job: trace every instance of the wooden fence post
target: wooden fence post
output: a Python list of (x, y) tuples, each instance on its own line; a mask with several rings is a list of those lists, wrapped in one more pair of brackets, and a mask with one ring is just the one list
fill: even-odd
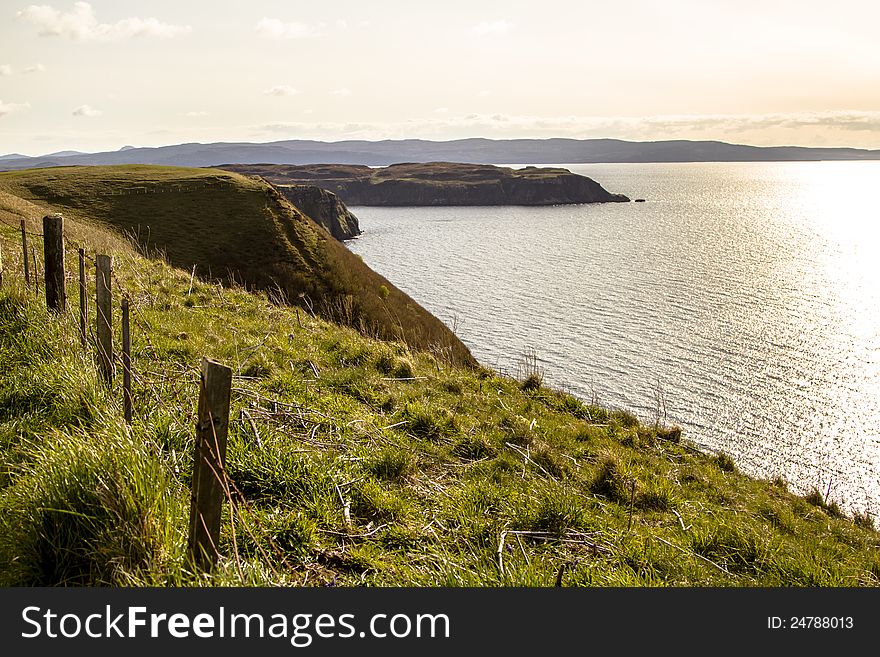
[(3, 281), (3, 272), (2, 251), (2, 244), (0, 244), (0, 287), (2, 287)]
[(114, 374), (113, 351), (112, 322), (112, 290), (111, 286), (112, 264), (110, 256), (104, 255), (96, 255), (96, 303), (97, 309), (96, 318), (98, 347), (100, 367), (103, 378), (108, 384), (112, 383)]
[(131, 379), (131, 355), (130, 336), (129, 313), (129, 300), (126, 295), (122, 301), (122, 352), (123, 374), (123, 390), (124, 412), (125, 420), (130, 426), (132, 423), (132, 402)]
[(30, 288), (29, 261), (29, 257), (27, 241), (26, 228), (25, 220), (22, 218), (20, 223), (21, 229), (22, 244), (24, 264), (24, 272), (26, 288)]
[(37, 264), (36, 251), (34, 246), (31, 246), (31, 254), (33, 261), (33, 268), (34, 288), (35, 294), (39, 295), (39, 284)]
[(67, 299), (65, 275), (65, 259), (63, 217), (59, 214), (43, 216), (44, 254), (44, 277), (47, 308), (57, 312), (65, 312), (67, 308)]
[(188, 552), (195, 565), (206, 569), (215, 565), (219, 555), (218, 548), (221, 520), (222, 503), (227, 491), (225, 464), (232, 376), (232, 369), (203, 357), (201, 364), (201, 376), (192, 489)]
[(79, 258), (79, 321), (82, 347), (86, 346), (87, 331), (86, 327), (87, 323), (87, 287), (85, 269), (85, 254), (83, 248), (79, 248), (78, 252)]

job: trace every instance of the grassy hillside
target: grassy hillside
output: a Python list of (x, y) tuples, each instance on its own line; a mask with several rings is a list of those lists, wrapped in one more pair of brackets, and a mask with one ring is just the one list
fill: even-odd
[[(42, 300), (23, 288), (16, 218), (40, 208), (0, 192), (0, 233), (5, 271), (0, 297), (0, 585), (378, 585), (875, 586), (880, 584), (880, 540), (869, 517), (847, 518), (817, 495), (797, 498), (779, 481), (757, 481), (738, 473), (730, 458), (698, 453), (679, 440), (676, 430), (642, 424), (628, 414), (592, 406), (542, 386), (539, 372), (525, 370), (519, 381), (486, 370), (458, 367), (399, 343), (378, 342), (352, 330), (271, 303), (266, 296), (197, 280), (190, 292), (190, 272), (139, 255), (114, 233), (70, 222), (71, 239), (115, 256), (117, 288), (132, 297), (135, 418), (130, 428), (123, 423), (119, 389), (105, 387), (96, 375), (93, 346), (81, 349), (73, 316), (51, 317)], [(220, 566), (209, 575), (193, 574), (184, 561), (199, 364), (202, 355), (220, 359), (235, 370), (227, 471), (233, 485), (222, 529)]]
[(62, 211), (67, 217), (99, 223), (131, 236), (145, 253), (160, 252), (175, 266), (195, 271), (201, 277), (239, 282), (249, 287), (272, 291), (277, 297), (312, 310), (321, 316), (359, 328), (362, 332), (388, 339), (403, 339), (413, 347), (441, 353), (457, 362), (474, 363), (468, 351), (447, 327), (388, 281), (376, 273), (264, 182), (220, 170), (133, 165), (106, 167), (70, 167), (0, 173), (0, 190), (40, 206)]

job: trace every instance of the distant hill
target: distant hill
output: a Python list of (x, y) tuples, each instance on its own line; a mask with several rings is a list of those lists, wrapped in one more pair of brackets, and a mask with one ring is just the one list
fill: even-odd
[(56, 210), (84, 223), (94, 222), (131, 236), (145, 252), (161, 252), (172, 265), (188, 270), (195, 265), (199, 276), (242, 284), (313, 311), (325, 318), (357, 328), (368, 335), (405, 342), (415, 349), (437, 351), (457, 363), (476, 364), (469, 351), (441, 321), (372, 269), (264, 181), (221, 170), (130, 165), (107, 167), (70, 167), (0, 173), (0, 192)]
[(385, 206), (425, 206), (540, 205), (621, 202), (630, 201), (625, 195), (610, 193), (591, 178), (575, 174), (565, 168), (529, 167), (518, 169), (481, 164), (468, 164), (444, 162), (398, 164), (380, 168), (373, 168), (361, 165), (222, 165), (221, 168), (249, 175), (258, 175), (278, 186), (283, 193), (295, 192), (301, 185), (314, 185), (331, 191), (348, 205)]
[(55, 152), (47, 154), (42, 157), (65, 157), (79, 155), (83, 155), (87, 154), (80, 151), (70, 150), (64, 150), (62, 151)]
[(263, 143), (190, 143), (151, 148), (128, 148), (124, 150), (90, 154), (0, 159), (0, 170), (70, 165), (155, 164), (178, 166), (207, 167), (228, 163), (251, 164), (267, 163), (284, 164), (353, 164), (381, 166), (404, 162), (457, 162), (495, 164), (610, 163), (641, 162), (684, 162), (857, 160), (880, 159), (880, 151), (849, 148), (764, 147), (731, 144), (717, 141), (673, 141), (635, 142), (612, 139), (521, 139), (499, 140), (473, 138), (447, 141), (407, 140), (321, 142), (310, 140), (292, 140)]

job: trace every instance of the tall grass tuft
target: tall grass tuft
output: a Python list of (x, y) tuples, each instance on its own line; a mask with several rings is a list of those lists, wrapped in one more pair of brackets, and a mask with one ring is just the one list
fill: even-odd
[(630, 502), (633, 494), (632, 487), (634, 480), (626, 474), (613, 456), (607, 456), (600, 465), (598, 471), (590, 484), (591, 493), (602, 496), (613, 502), (622, 503)]
[(0, 575), (4, 586), (115, 585), (151, 579), (177, 559), (185, 539), (179, 519), (185, 518), (185, 497), (181, 488), (168, 475), (168, 471), (144, 441), (119, 424), (112, 424), (97, 433), (78, 431), (53, 433), (35, 454), (28, 474), (20, 476), (4, 490), (0, 503)]
[(539, 364), (537, 354), (534, 349), (529, 349), (522, 355), (517, 368), (518, 379), (520, 380), (522, 389), (528, 391), (536, 391), (541, 389), (544, 381), (544, 370)]

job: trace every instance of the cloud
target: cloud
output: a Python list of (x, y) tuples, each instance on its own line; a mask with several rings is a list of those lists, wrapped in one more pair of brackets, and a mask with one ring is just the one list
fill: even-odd
[(865, 131), (880, 131), (880, 111), (832, 111), (825, 112), (804, 113), (792, 116), (783, 115), (780, 123), (781, 127), (805, 127), (812, 126), (837, 128), (846, 130)]
[[(31, 73), (42, 72), (46, 70), (45, 66), (41, 64), (34, 64), (36, 65), (29, 66), (23, 69), (23, 72), (27, 74)], [(9, 76), (13, 74), (13, 67), (7, 64), (2, 64), (4, 65), (0, 65), (0, 76)]]
[(29, 109), (31, 105), (28, 103), (5, 103), (0, 99), (0, 117), (19, 111)]
[(446, 107), (439, 107), (435, 109), (434, 108), (434, 113), (444, 114), (449, 112), (449, 109)]
[(779, 128), (784, 129), (822, 128), (856, 131), (880, 131), (880, 111), (829, 110), (818, 112), (739, 114), (680, 115), (661, 115), (645, 117), (630, 117), (606, 118), (598, 120), (598, 125), (613, 128), (639, 132), (650, 131), (693, 132), (709, 130), (719, 130), (730, 133)]
[(509, 21), (502, 19), (499, 20), (487, 21), (481, 22), (471, 28), (470, 32), (475, 35), (480, 36), (484, 36), (496, 34), (502, 34), (510, 31), (515, 25)]
[(299, 90), (289, 85), (276, 85), (263, 91), (264, 95), (279, 96), (290, 96), (298, 94)]
[(204, 117), (210, 114), (206, 111), (189, 111), (184, 113), (183, 112), (183, 116), (188, 117)]
[(294, 39), (318, 36), (321, 32), (321, 27), (299, 22), (284, 22), (276, 18), (269, 18), (265, 17), (257, 23), (256, 31), (263, 36), (274, 39)]
[(90, 4), (86, 2), (75, 2), (71, 11), (64, 12), (47, 5), (31, 5), (16, 13), (18, 18), (36, 25), (40, 36), (59, 36), (81, 41), (112, 41), (136, 37), (169, 38), (189, 33), (191, 27), (163, 23), (155, 18), (141, 18), (137, 17), (125, 18), (113, 23), (99, 23)]
[(72, 113), (75, 116), (93, 117), (100, 116), (102, 112), (86, 104), (84, 104), (74, 109)]
[(533, 116), (495, 113), (491, 115), (469, 114), (459, 118), (442, 119), (443, 126), (434, 121), (427, 127), (442, 128), (478, 133), (544, 137), (548, 136), (581, 137), (585, 138), (613, 136), (632, 139), (645, 139), (686, 138), (694, 133), (721, 132), (731, 134), (778, 128), (786, 129), (823, 128), (856, 131), (880, 131), (880, 111), (833, 110), (822, 112), (745, 114), (698, 114), (631, 116)]
[(332, 123), (278, 122), (253, 127), (259, 133), (287, 133), (320, 136), (344, 135), (348, 138), (360, 137), (369, 138), (383, 138), (374, 135), (385, 135), (388, 126), (384, 124), (360, 123), (351, 122), (345, 123)]
[(352, 91), (350, 89), (346, 88), (340, 88), (333, 91), (333, 94), (338, 96), (345, 97), (350, 96), (352, 95)]
[(449, 139), (480, 136), (494, 138), (543, 138), (556, 137), (579, 138), (614, 138), (634, 140), (693, 139), (715, 139), (720, 133), (732, 136), (726, 140), (735, 140), (736, 135), (758, 136), (762, 130), (809, 130), (812, 135), (821, 130), (875, 132), (880, 138), (880, 111), (835, 110), (822, 112), (743, 114), (620, 116), (539, 116), (504, 114), (485, 115), (472, 113), (460, 116), (437, 115), (432, 117), (385, 123), (317, 123), (297, 122), (268, 124), (254, 127), (260, 133), (299, 135), (305, 137), (331, 140), (341, 135), (347, 138), (376, 139), (423, 138)]

